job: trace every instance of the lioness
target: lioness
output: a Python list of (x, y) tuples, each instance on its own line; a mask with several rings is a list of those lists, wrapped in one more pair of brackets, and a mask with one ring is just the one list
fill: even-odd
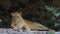
[(23, 19), (21, 16), (21, 11), (20, 13), (16, 12), (12, 13), (11, 14), (12, 18), (12, 22), (11, 27), (14, 29), (18, 28), (21, 29), (24, 27), (26, 30), (30, 30), (29, 26), (28, 25)]

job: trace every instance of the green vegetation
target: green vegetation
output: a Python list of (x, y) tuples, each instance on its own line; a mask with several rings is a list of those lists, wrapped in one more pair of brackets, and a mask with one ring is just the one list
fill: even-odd
[[(60, 27), (60, 22), (58, 22), (58, 20), (56, 19), (56, 17), (60, 16), (60, 12), (53, 7), (49, 7), (49, 6), (45, 5), (45, 8), (47, 10), (47, 12), (51, 12), (53, 15), (51, 16), (51, 20), (56, 21), (54, 22), (55, 24), (54, 26), (55, 28), (59, 28)], [(57, 21), (57, 22), (56, 22)]]

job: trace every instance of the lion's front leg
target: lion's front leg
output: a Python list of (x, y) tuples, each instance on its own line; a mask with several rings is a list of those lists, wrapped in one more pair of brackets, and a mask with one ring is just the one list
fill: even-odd
[(15, 29), (14, 28), (16, 27), (14, 23), (12, 23), (11, 26), (11, 28)]
[(29, 26), (26, 24), (25, 25), (21, 24), (16, 25), (13, 23), (12, 22), (11, 27), (16, 30), (17, 29), (29, 30), (31, 30)]

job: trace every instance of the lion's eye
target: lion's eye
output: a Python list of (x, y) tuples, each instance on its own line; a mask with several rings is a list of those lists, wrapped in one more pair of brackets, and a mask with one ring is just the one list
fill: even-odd
[(16, 13), (15, 15), (17, 15)]

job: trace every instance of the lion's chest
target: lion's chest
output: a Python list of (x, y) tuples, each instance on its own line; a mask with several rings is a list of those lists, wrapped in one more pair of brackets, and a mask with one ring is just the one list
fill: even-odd
[(14, 17), (13, 16), (12, 21), (17, 27), (20, 27), (26, 24), (23, 22), (22, 23), (22, 19), (21, 21), (19, 17), (17, 18), (18, 17)]

